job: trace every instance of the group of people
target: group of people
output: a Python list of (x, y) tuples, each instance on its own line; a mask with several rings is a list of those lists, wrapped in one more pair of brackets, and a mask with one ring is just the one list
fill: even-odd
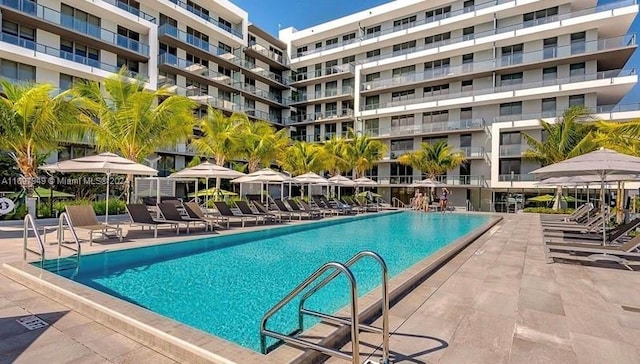
[[(426, 194), (421, 193), (417, 188), (414, 195), (412, 202), (412, 209), (417, 210), (424, 211), (428, 211), (430, 206), (431, 202), (435, 200), (435, 193), (430, 197)], [(443, 188), (442, 193), (440, 197), (438, 206), (440, 211), (445, 212), (447, 208), (448, 198), (451, 193), (447, 188)]]

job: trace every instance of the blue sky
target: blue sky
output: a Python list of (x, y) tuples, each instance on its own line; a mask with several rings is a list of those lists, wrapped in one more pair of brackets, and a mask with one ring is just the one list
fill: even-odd
[[(266, 0), (230, 0), (235, 4), (248, 12), (250, 21), (265, 30), (277, 37), (279, 25), (283, 28), (293, 26), (298, 29), (302, 29), (368, 8), (390, 2), (385, 0)], [(640, 84), (631, 91), (621, 103), (634, 103), (640, 101)], [(640, 65), (640, 52), (636, 52), (627, 64), (626, 69)], [(628, 33), (640, 33), (640, 17), (637, 17)], [(610, 3), (617, 0), (600, 0), (598, 4)]]

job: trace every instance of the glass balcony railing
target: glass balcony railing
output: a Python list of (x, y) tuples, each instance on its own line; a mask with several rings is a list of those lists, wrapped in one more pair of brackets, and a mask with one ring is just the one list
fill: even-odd
[(291, 119), (294, 122), (305, 122), (322, 121), (335, 119), (342, 118), (351, 118), (354, 114), (354, 110), (346, 108), (348, 109), (335, 110), (331, 110), (322, 112), (313, 113), (305, 115), (299, 115)]
[(347, 132), (327, 132), (325, 131), (324, 135), (323, 140), (326, 141), (330, 140), (334, 138), (347, 138), (348, 134)]
[(525, 150), (529, 149), (528, 145), (524, 144), (511, 144), (509, 145), (500, 145), (499, 153), (500, 157), (520, 157)]
[(385, 159), (395, 160), (401, 156), (405, 154), (413, 152), (415, 150), (412, 148), (410, 149), (394, 149), (390, 150)]
[(485, 154), (484, 147), (480, 146), (470, 146), (468, 147), (462, 147), (458, 148), (460, 152), (462, 152), (465, 157), (466, 158), (471, 159), (480, 158), (484, 158)]
[(537, 180), (535, 176), (536, 175), (528, 174), (500, 174), (498, 180), (501, 182), (528, 182), (535, 181)]
[(442, 175), (440, 176), (436, 176), (435, 180), (441, 183), (453, 186), (476, 186), (481, 187), (487, 185), (484, 176), (480, 175)]
[[(115, 65), (105, 63), (93, 58), (48, 46), (28, 40), (4, 33), (0, 33), (0, 41), (19, 46), (23, 48), (29, 49), (37, 53), (43, 54), (67, 60), (94, 68), (100, 69), (112, 73), (117, 73), (120, 69), (120, 67)], [(148, 81), (148, 76), (140, 73), (129, 71), (128, 76), (132, 78), (139, 78), (144, 81)]]
[(242, 82), (235, 82), (232, 86), (238, 89), (240, 89), (250, 94), (279, 104), (285, 106), (289, 105), (290, 99), (282, 97), (283, 96), (270, 91), (261, 89), (253, 85), (246, 84)]
[(235, 57), (233, 54), (227, 51), (209, 43), (209, 42), (195, 36), (179, 29), (169, 24), (163, 24), (158, 28), (158, 32), (159, 36), (166, 35), (170, 36), (179, 40), (184, 43), (191, 45), (201, 50), (212, 54), (218, 56)]
[(286, 66), (288, 63), (287, 59), (281, 54), (279, 54), (271, 50), (270, 50), (259, 44), (254, 43), (249, 45), (248, 48), (264, 56), (269, 59), (271, 59), (278, 63)]
[(168, 0), (178, 6), (192, 13), (223, 30), (243, 40), (243, 33), (233, 27), (219, 21), (219, 20), (212, 17), (208, 14), (199, 9), (197, 9), (187, 3), (180, 0)]
[(329, 89), (322, 91), (318, 91), (305, 95), (294, 95), (292, 98), (292, 102), (297, 103), (307, 102), (320, 99), (335, 97), (344, 96), (354, 96), (354, 91), (353, 87), (349, 86), (342, 86), (344, 87), (333, 89)]
[[(633, 103), (629, 104), (602, 105), (589, 108), (589, 110), (594, 119), (598, 118), (606, 120), (614, 120), (616, 116), (605, 114), (611, 114), (623, 112), (640, 112), (640, 103)], [(543, 112), (508, 115), (495, 117), (493, 122), (511, 122), (525, 120), (550, 119), (554, 119), (562, 116), (565, 110), (557, 110), (553, 111), (547, 111)]]
[(305, 72), (300, 73), (296, 73), (292, 76), (293, 82), (299, 82), (318, 78), (331, 75), (336, 74), (348, 73), (353, 74), (355, 69), (354, 65), (350, 63), (347, 64), (337, 65), (326, 68)]
[(636, 33), (617, 37), (591, 41), (582, 43), (581, 47), (576, 48), (575, 44), (564, 46), (548, 48), (536, 51), (478, 61), (471, 63), (455, 66), (434, 68), (419, 72), (377, 80), (370, 82), (365, 82), (362, 86), (362, 91), (367, 91), (411, 84), (440, 78), (458, 76), (465, 74), (494, 70), (498, 68), (520, 64), (525, 64), (586, 53), (609, 50), (637, 45), (637, 38)]
[(286, 124), (290, 124), (289, 118), (283, 117), (280, 115), (271, 114), (271, 113), (260, 110), (246, 108), (241, 111), (250, 117), (254, 118), (258, 120), (267, 121), (273, 123), (285, 125)]
[(0, 0), (0, 4), (25, 13), (43, 20), (100, 40), (135, 52), (149, 57), (149, 46), (146, 44), (121, 35), (66, 14), (62, 14), (57, 10), (46, 7), (29, 0)]
[(370, 110), (423, 103), (432, 101), (447, 100), (463, 97), (483, 95), (502, 92), (515, 91), (540, 87), (552, 86), (580, 82), (597, 80), (612, 79), (618, 77), (637, 75), (637, 68), (630, 68), (628, 69), (623, 69), (606, 71), (573, 76), (565, 78), (543, 80), (492, 87), (460, 92), (441, 93), (441, 94), (397, 101), (383, 103), (364, 105), (360, 110)]
[(429, 122), (418, 125), (410, 125), (373, 129), (367, 129), (367, 132), (373, 137), (388, 137), (434, 133), (445, 133), (459, 130), (464, 131), (479, 130), (483, 130), (485, 126), (485, 120), (481, 118), (477, 119), (457, 120), (437, 122)]
[[(468, 34), (460, 37), (452, 38), (443, 41), (420, 45), (399, 51), (388, 51), (375, 56), (363, 59), (362, 63), (368, 63), (416, 52), (426, 50), (468, 41), (476, 44), (480, 38), (488, 37), (493, 35), (516, 31), (522, 29), (555, 22), (560, 22), (560, 26), (563, 26), (565, 21), (571, 19), (596, 13), (612, 13), (616, 9), (637, 4), (637, 0), (624, 0), (606, 4), (595, 7), (538, 19), (531, 21), (522, 22), (504, 27), (489, 30), (472, 34)], [(568, 21), (566, 25), (573, 25), (576, 21)], [(578, 51), (580, 47), (574, 44), (574, 48)]]
[(101, 0), (126, 11), (145, 20), (155, 23), (156, 22), (156, 18), (144, 12), (139, 9), (119, 0)]
[(158, 64), (161, 65), (166, 64), (198, 75), (209, 79), (215, 82), (231, 86), (233, 82), (232, 77), (214, 71), (203, 65), (179, 58), (177, 56), (167, 53), (163, 53), (158, 58)]

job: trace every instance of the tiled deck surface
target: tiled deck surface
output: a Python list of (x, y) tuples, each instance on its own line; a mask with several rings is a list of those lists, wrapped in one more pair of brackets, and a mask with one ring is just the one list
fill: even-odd
[[(547, 264), (544, 257), (539, 219), (536, 215), (505, 215), (505, 220), (465, 250), (391, 309), (391, 351), (396, 363), (640, 363), (640, 313), (622, 307), (640, 308), (640, 272), (557, 263)], [(0, 275), (0, 363), (63, 363), (168, 363), (172, 361), (156, 352)], [(0, 262), (20, 260), (22, 240), (10, 229), (0, 227)], [(14, 320), (34, 313), (52, 325), (47, 328), (28, 331)], [(379, 337), (362, 333), (362, 353), (375, 351), (380, 343)], [(146, 231), (131, 242), (114, 243), (113, 247), (136, 246), (150, 244)], [(96, 251), (112, 246), (97, 244), (83, 251)], [(163, 233), (161, 241), (175, 240), (175, 234)], [(377, 362), (379, 355), (377, 351), (372, 358)], [(49, 246), (52, 257), (56, 248)], [(332, 364), (342, 361), (329, 359)]]

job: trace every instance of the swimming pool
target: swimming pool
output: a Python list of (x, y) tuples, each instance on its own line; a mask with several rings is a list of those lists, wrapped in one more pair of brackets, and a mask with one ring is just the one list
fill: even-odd
[[(78, 270), (64, 269), (55, 260), (45, 261), (45, 269), (111, 295), (115, 296), (204, 331), (254, 350), (259, 351), (259, 322), (264, 313), (311, 273), (327, 261), (345, 261), (359, 251), (370, 250), (377, 252), (386, 260), (391, 278), (453, 241), (489, 221), (489, 216), (453, 214), (430, 214), (403, 212), (383, 215), (372, 215), (286, 227), (117, 251), (111, 251), (83, 256)], [(307, 307), (333, 313), (348, 303), (348, 286), (343, 277), (329, 285), (308, 301)], [(353, 268), (361, 296), (380, 284), (379, 267), (372, 261), (363, 260)], [(287, 333), (297, 326), (296, 301), (272, 318), (269, 327)]]

